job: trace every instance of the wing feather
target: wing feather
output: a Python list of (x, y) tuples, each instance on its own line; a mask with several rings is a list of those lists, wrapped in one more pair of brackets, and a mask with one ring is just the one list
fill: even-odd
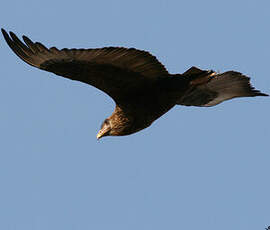
[(93, 49), (67, 49), (65, 48), (60, 50), (55, 47), (48, 48), (38, 42), (33, 42), (27, 36), (22, 36), (24, 43), (12, 32), (8, 33), (2, 28), (2, 32), (7, 43), (17, 56), (30, 65), (56, 74), (73, 80), (77, 80), (91, 85), (103, 91), (112, 97), (115, 101), (125, 98), (127, 92), (133, 91), (146, 85), (161, 76), (167, 76), (168, 73), (164, 66), (153, 56), (149, 53), (145, 51), (141, 51), (133, 48), (109, 47)]
[(250, 78), (238, 72), (233, 71), (229, 71), (219, 74), (212, 71), (200, 71), (197, 67), (184, 76), (191, 80), (190, 81), (189, 86), (183, 95), (178, 99), (177, 104), (181, 105), (194, 106), (201, 106), (205, 107), (214, 106), (224, 101), (239, 97), (269, 96), (266, 94), (262, 93), (254, 88), (250, 83)]

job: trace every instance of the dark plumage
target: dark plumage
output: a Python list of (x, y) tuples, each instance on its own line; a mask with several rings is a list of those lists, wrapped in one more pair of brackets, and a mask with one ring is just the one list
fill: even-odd
[(112, 115), (105, 120), (96, 138), (104, 136), (119, 136), (132, 134), (149, 126), (157, 119), (176, 105), (197, 106), (213, 106), (227, 100), (238, 97), (268, 96), (255, 89), (249, 84), (249, 78), (235, 71), (230, 71), (219, 74), (213, 71), (206, 71), (193, 67), (184, 73), (172, 75), (168, 73), (164, 66), (153, 56), (150, 53), (132, 48), (109, 47), (97, 49), (65, 49), (59, 50), (55, 47), (47, 48), (39, 42), (33, 42), (25, 36), (23, 36), (24, 43), (18, 39), (16, 35), (12, 32), (8, 33), (2, 29), (2, 32), (6, 41), (15, 54), (27, 63), (33, 66), (73, 80), (77, 80), (91, 85), (103, 91), (113, 98), (116, 104), (115, 110)]

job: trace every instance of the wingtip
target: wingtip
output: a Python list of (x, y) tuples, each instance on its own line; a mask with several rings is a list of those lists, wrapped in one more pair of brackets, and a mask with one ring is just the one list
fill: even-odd
[(1, 31), (3, 35), (8, 35), (8, 33), (4, 30), (6, 29), (1, 28)]
[(260, 96), (269, 96), (269, 95), (264, 93), (260, 93), (259, 97)]
[(258, 90), (255, 90), (252, 86), (251, 90), (252, 88), (252, 95), (250, 96), (270, 96), (267, 94), (263, 93)]
[(9, 45), (10, 37), (8, 33), (7, 31), (6, 33), (6, 29), (5, 31), (2, 27), (1, 30), (1, 31), (4, 37), (4, 38)]
[(26, 44), (31, 43), (33, 43), (27, 36), (23, 35), (22, 38)]

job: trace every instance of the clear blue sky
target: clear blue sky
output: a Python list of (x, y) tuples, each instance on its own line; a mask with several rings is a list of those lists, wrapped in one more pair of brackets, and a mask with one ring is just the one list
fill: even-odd
[[(264, 97), (236, 99), (211, 108), (176, 107), (157, 121), (149, 128), (131, 136), (106, 138), (96, 141), (96, 135), (102, 122), (114, 110), (114, 103), (107, 95), (90, 86), (76, 82), (30, 67), (14, 55), (1, 36), (0, 41), (0, 56), (1, 60), (0, 77), (0, 229), (7, 230), (109, 230), (195, 230), (262, 230), (270, 224), (270, 143), (270, 99)], [(112, 1), (93, 0), (89, 1), (16, 0), (1, 2), (0, 26), (15, 32), (20, 36), (24, 34), (48, 46), (84, 48), (111, 46), (134, 47), (150, 51), (164, 64), (171, 73), (181, 73), (194, 65), (204, 69), (213, 69), (219, 71), (236, 70), (250, 76), (255, 87), (270, 94), (270, 27), (270, 1), (229, 0), (223, 1), (212, 0), (196, 1), (192, 0), (174, 1), (149, 0), (139, 1), (116, 0)]]

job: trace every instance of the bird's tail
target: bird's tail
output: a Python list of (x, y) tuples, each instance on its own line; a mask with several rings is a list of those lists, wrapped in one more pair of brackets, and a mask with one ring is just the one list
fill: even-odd
[(177, 102), (177, 104), (181, 105), (194, 106), (213, 106), (218, 104), (226, 100), (239, 97), (269, 96), (266, 94), (262, 93), (254, 88), (250, 83), (250, 78), (238, 72), (233, 71), (229, 71), (224, 73), (219, 74), (213, 71), (204, 71), (199, 69), (195, 67), (193, 67), (182, 75), (190, 79), (188, 88), (186, 92), (181, 96)]

